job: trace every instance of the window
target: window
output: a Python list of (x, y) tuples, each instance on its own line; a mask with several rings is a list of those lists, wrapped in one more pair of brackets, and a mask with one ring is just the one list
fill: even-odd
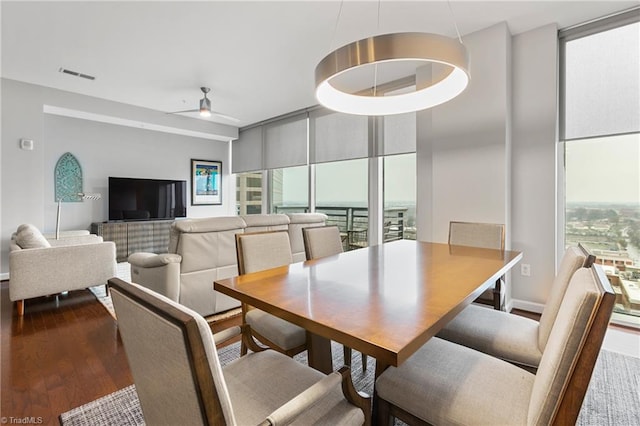
[(368, 159), (362, 159), (316, 164), (316, 211), (328, 215), (328, 224), (337, 224), (343, 236), (344, 249), (349, 250), (368, 246)]
[(236, 175), (236, 202), (237, 214), (241, 215), (256, 214), (262, 213), (262, 172), (250, 172), (248, 173), (240, 173)]
[(416, 153), (411, 154), (397, 155), (384, 157), (384, 199), (383, 238), (385, 242), (400, 239), (416, 240)]
[(309, 166), (294, 167), (270, 170), (269, 172), (270, 180), (270, 206), (271, 213), (309, 212), (309, 183)]
[(561, 34), (563, 75), (561, 125), (565, 160), (565, 217), (564, 223), (565, 245), (584, 244), (597, 258), (596, 262), (602, 265), (616, 293), (613, 321), (640, 326), (640, 173), (638, 165), (640, 161), (640, 26), (637, 19), (625, 14)]

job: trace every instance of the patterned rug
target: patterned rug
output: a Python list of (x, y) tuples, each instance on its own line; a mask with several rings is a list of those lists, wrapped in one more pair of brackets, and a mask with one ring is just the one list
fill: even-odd
[[(632, 425), (640, 425), (640, 359), (609, 351), (601, 350), (577, 423), (581, 426)], [(145, 425), (135, 388), (135, 384), (94, 401), (60, 415), (60, 421), (63, 426), (93, 425), (98, 426), (121, 425)], [(373, 387), (374, 362), (369, 356), (367, 372), (362, 373), (360, 353), (354, 351), (352, 377), (355, 387), (359, 390), (371, 395)], [(239, 356), (239, 342), (217, 351), (223, 366)], [(342, 346), (332, 342), (332, 353), (334, 365), (343, 365)], [(306, 365), (306, 351), (293, 358)], [(404, 424), (396, 421), (395, 426)]]

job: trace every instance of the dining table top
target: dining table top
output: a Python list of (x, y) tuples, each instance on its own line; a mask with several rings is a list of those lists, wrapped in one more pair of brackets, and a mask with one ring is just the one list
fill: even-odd
[(518, 262), (523, 256), (517, 251), (488, 249), (408, 240), (400, 240), (323, 258), (215, 281), (214, 289), (300, 326), (312, 333), (343, 344), (374, 357), (383, 365), (399, 366), (456, 315)]

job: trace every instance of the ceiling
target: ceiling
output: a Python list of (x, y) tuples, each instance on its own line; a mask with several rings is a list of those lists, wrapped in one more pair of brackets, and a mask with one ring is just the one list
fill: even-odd
[[(196, 108), (201, 97), (200, 86), (209, 86), (213, 110), (238, 118), (240, 124), (214, 117), (210, 120), (241, 127), (316, 104), (314, 96), (314, 68), (329, 51), (354, 40), (381, 33), (411, 31), (430, 32), (455, 36), (454, 17), (464, 42), (464, 35), (503, 21), (507, 22), (513, 35), (551, 23), (563, 28), (636, 6), (638, 1), (439, 1), (403, 1), (385, 0), (381, 2), (345, 1), (339, 18), (340, 2), (328, 1), (239, 1), (159, 2), (137, 1), (120, 2), (74, 1), (16, 2), (2, 1), (2, 77), (50, 87), (166, 112)], [(95, 76), (92, 81), (60, 73), (60, 67)]]

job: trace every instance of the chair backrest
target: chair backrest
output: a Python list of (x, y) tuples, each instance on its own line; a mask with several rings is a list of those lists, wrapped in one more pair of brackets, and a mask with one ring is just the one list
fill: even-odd
[(614, 306), (615, 295), (600, 265), (594, 265), (590, 268), (579, 268), (574, 274), (567, 289), (534, 380), (528, 412), (528, 425), (575, 424), (591, 377)]
[(449, 227), (449, 238), (448, 243), (451, 245), (459, 245), (504, 250), (505, 244), (505, 228), (503, 224), (482, 223), (468, 222), (451, 221)]
[(229, 394), (218, 358), (211, 330), (205, 320), (195, 312), (143, 287), (112, 278), (109, 282), (111, 294), (118, 320), (118, 325), (134, 380), (146, 424), (194, 424), (219, 425), (236, 423)]
[(538, 345), (541, 352), (544, 352), (548, 339), (557, 316), (565, 293), (573, 274), (581, 267), (590, 267), (593, 261), (587, 266), (588, 258), (585, 254), (579, 247), (571, 246), (566, 249), (551, 287), (549, 297), (545, 305), (539, 321), (538, 336)]
[(578, 243), (578, 247), (583, 253), (586, 258), (585, 260), (584, 267), (591, 267), (591, 266), (596, 260), (596, 256), (591, 253), (582, 243)]
[(240, 275), (264, 270), (287, 265), (292, 264), (292, 256), (288, 231), (268, 231), (262, 232), (236, 234), (236, 247), (238, 270)]
[(303, 240), (302, 229), (310, 227), (317, 227), (324, 226), (328, 217), (323, 213), (287, 213), (287, 215), (290, 219), (289, 227), (288, 229), (291, 246), (293, 262), (297, 262), (304, 261), (306, 258)]
[(303, 228), (302, 231), (304, 245), (306, 257), (307, 260), (335, 255), (339, 253), (343, 252), (343, 247), (339, 229), (338, 226), (331, 225), (329, 226), (307, 228)]

